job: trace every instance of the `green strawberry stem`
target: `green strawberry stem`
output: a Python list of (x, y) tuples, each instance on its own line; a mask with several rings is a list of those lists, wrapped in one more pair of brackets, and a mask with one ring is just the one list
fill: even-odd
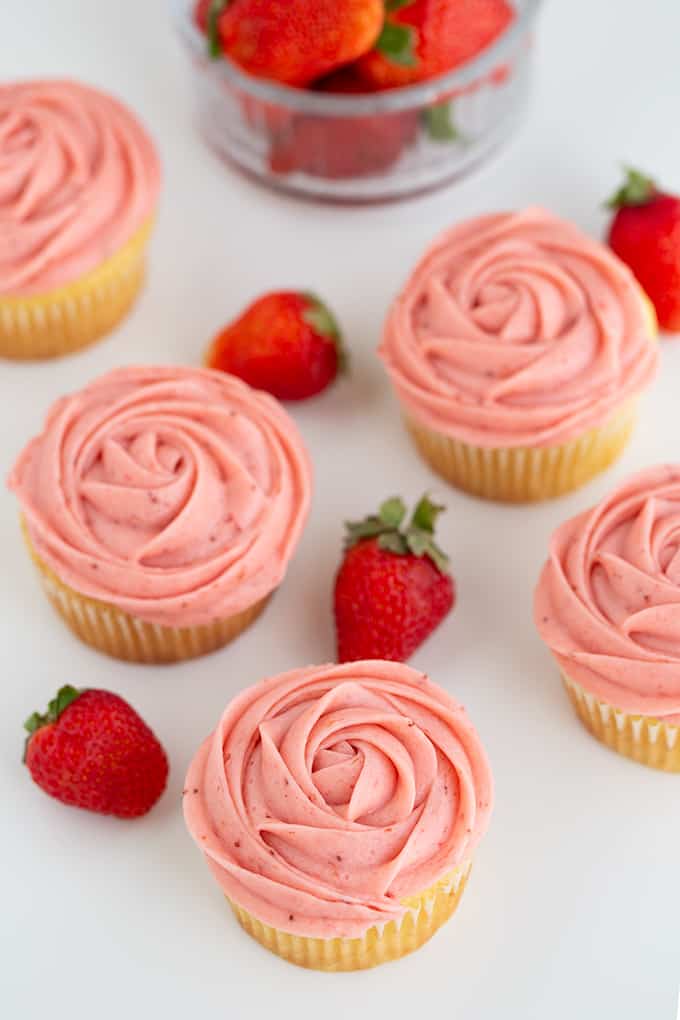
[(441, 142), (449, 142), (456, 141), (460, 136), (453, 120), (453, 103), (450, 99), (426, 108), (422, 113), (422, 118), (427, 135), (434, 141)]
[(445, 508), (432, 502), (425, 494), (416, 506), (406, 528), (401, 528), (408, 512), (401, 497), (393, 497), (385, 501), (379, 508), (379, 512), (360, 521), (346, 523), (346, 549), (350, 548), (364, 540), (377, 539), (380, 548), (396, 555), (410, 555), (429, 558), (441, 573), (448, 573), (448, 557), (434, 541), (436, 519)]
[(58, 692), (55, 698), (50, 701), (46, 713), (42, 714), (34, 711), (24, 724), (24, 728), (28, 734), (25, 743), (23, 760), (25, 761), (28, 745), (33, 734), (39, 729), (46, 725), (56, 722), (64, 711), (70, 705), (79, 697), (82, 692), (71, 685), (64, 685)]
[(342, 373), (347, 372), (349, 364), (349, 355), (343, 343), (342, 335), (336, 318), (327, 306), (313, 292), (304, 292), (302, 296), (308, 304), (303, 314), (304, 320), (319, 334), (333, 342), (337, 350), (338, 370)]
[(411, 67), (417, 63), (415, 50), (416, 32), (413, 27), (385, 20), (382, 30), (375, 44), (377, 50), (392, 63), (402, 66)]
[(208, 11), (207, 26), (208, 52), (211, 58), (218, 59), (222, 54), (222, 49), (220, 40), (218, 23), (219, 17), (232, 0), (213, 0)]
[(387, 16), (403, 8), (412, 4), (415, 0), (385, 0), (385, 10), (386, 16), (381, 33), (376, 42), (375, 47), (384, 56), (393, 63), (403, 66), (414, 66), (416, 62), (415, 46), (417, 34), (414, 27), (390, 21)]
[(411, 525), (429, 533), (434, 535), (437, 517), (446, 509), (443, 506), (432, 503), (427, 495), (424, 495), (414, 509)]
[(657, 192), (656, 182), (650, 177), (631, 167), (624, 167), (626, 174), (625, 182), (613, 196), (607, 201), (606, 206), (611, 209), (617, 209), (629, 206), (639, 206), (647, 204)]

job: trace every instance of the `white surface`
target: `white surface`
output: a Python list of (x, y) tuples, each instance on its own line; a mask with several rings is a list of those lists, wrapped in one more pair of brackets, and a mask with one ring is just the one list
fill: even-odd
[[(640, 768), (600, 747), (577, 723), (531, 623), (531, 593), (552, 528), (566, 516), (591, 504), (634, 468), (678, 456), (680, 341), (663, 347), (662, 370), (630, 450), (610, 473), (570, 499), (538, 508), (508, 508), (475, 502), (440, 486), (410, 448), (373, 350), (387, 302), (424, 245), (439, 228), (474, 212), (540, 201), (597, 233), (602, 229), (601, 199), (617, 184), (619, 160), (637, 161), (680, 190), (680, 137), (678, 133), (680, 6), (676, 0), (598, 0), (548, 0), (539, 30), (535, 101), (523, 132), (497, 162), (456, 188), (403, 205), (350, 211), (295, 203), (265, 192), (225, 170), (194, 137), (184, 57), (166, 20), (163, 0), (36, 0), (6, 3), (0, 14), (0, 73), (5, 77), (69, 74), (111, 89), (130, 102), (152, 127), (165, 163), (165, 188), (148, 289), (134, 314), (115, 335), (87, 353), (53, 364), (0, 367), (0, 466), (4, 474), (23, 442), (37, 430), (49, 401), (107, 368), (133, 361), (196, 361), (208, 337), (253, 295), (276, 286), (314, 287), (336, 307), (354, 353), (352, 378), (295, 413), (317, 463), (317, 492), (311, 522), (284, 588), (260, 621), (232, 648), (189, 666), (153, 669), (109, 662), (73, 640), (41, 596), (19, 538), (14, 499), (1, 496), (2, 580), (0, 585), (2, 878), (0, 1014), (8, 1020), (160, 1017), (173, 1020), (205, 1014), (238, 1020), (269, 1015), (337, 1020), (353, 1015), (409, 1019), (417, 1013), (477, 1020), (674, 1017), (680, 978), (679, 778)], [(413, 499), (428, 487), (447, 501), (441, 541), (451, 552), (460, 595), (456, 611), (413, 661), (465, 702), (488, 747), (497, 779), (497, 807), (458, 915), (424, 950), (401, 962), (366, 974), (332, 976), (300, 971), (261, 950), (237, 928), (182, 824), (179, 793), (190, 756), (235, 691), (269, 673), (333, 656), (330, 592), (345, 517), (364, 513), (395, 490)], [(147, 819), (127, 824), (64, 808), (34, 788), (20, 762), (22, 720), (66, 681), (118, 690), (141, 711), (168, 748), (172, 769), (168, 792)]]

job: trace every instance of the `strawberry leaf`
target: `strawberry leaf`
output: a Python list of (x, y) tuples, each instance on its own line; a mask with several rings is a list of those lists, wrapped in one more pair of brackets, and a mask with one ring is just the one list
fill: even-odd
[(448, 100), (429, 107), (423, 111), (422, 117), (427, 135), (435, 142), (451, 142), (457, 140), (460, 136), (452, 118), (453, 104)]
[(428, 550), (432, 536), (427, 532), (416, 528), (410, 527), (407, 532), (406, 539), (409, 550), (415, 555), (421, 557), (425, 555)]
[(412, 527), (410, 527), (406, 533), (405, 538), (407, 547), (409, 552), (418, 557), (429, 557), (441, 573), (447, 573), (449, 562), (448, 558), (433, 540), (431, 533)]
[(335, 341), (339, 340), (341, 335), (337, 322), (335, 318), (327, 306), (313, 293), (307, 292), (302, 295), (308, 303), (308, 307), (304, 311), (303, 316), (306, 322), (310, 325), (319, 333), (326, 337)]
[(426, 494), (416, 505), (407, 529), (401, 529), (407, 513), (406, 507), (401, 497), (393, 497), (383, 502), (377, 515), (371, 515), (362, 521), (346, 523), (346, 537), (345, 548), (348, 549), (365, 540), (376, 539), (380, 549), (398, 555), (406, 555), (411, 554), (417, 557), (428, 557), (442, 574), (448, 572), (448, 558), (434, 541), (434, 531), (437, 517), (445, 508), (433, 503)]
[(630, 167), (624, 167), (626, 174), (624, 185), (605, 203), (607, 207), (614, 210), (624, 207), (645, 205), (653, 198), (657, 191), (656, 183), (652, 178)]
[(397, 24), (386, 20), (376, 43), (376, 49), (391, 62), (403, 66), (412, 66), (416, 65), (415, 42), (415, 30), (409, 26)]
[(78, 698), (81, 692), (71, 685), (66, 685), (59, 690), (56, 697), (49, 702), (47, 716), (47, 722), (56, 722), (65, 709), (74, 701)]
[(34, 711), (24, 724), (24, 729), (31, 735), (44, 725), (46, 720), (45, 717)]
[(213, 0), (208, 11), (207, 26), (208, 52), (211, 58), (218, 59), (222, 54), (222, 49), (219, 31), (219, 17), (228, 6), (231, 0)]
[(415, 0), (386, 0), (385, 5), (385, 9), (387, 13), (392, 13), (402, 8), (413, 4)]
[(333, 342), (336, 347), (337, 353), (338, 369), (341, 373), (347, 371), (349, 366), (349, 355), (343, 343), (341, 331), (335, 317), (328, 307), (313, 293), (306, 292), (301, 296), (307, 301), (308, 305), (303, 314), (304, 321), (317, 333)]
[(380, 519), (387, 527), (398, 529), (403, 521), (406, 514), (406, 507), (403, 501), (398, 497), (394, 497), (385, 501), (381, 506), (379, 512)]
[(350, 548), (362, 540), (376, 537), (388, 530), (389, 526), (384, 523), (378, 516), (372, 515), (361, 522), (345, 522), (346, 532), (346, 548)]
[(434, 533), (436, 521), (439, 514), (445, 510), (445, 507), (433, 503), (426, 494), (421, 499), (417, 505), (412, 516), (411, 527), (422, 530), (430, 534)]
[(24, 728), (28, 734), (24, 744), (23, 760), (25, 763), (28, 745), (33, 734), (46, 725), (56, 722), (64, 710), (81, 695), (81, 691), (70, 685), (65, 685), (58, 692), (55, 698), (49, 702), (47, 712), (43, 714), (36, 712), (32, 713), (24, 723)]
[(405, 555), (409, 552), (404, 536), (398, 531), (390, 531), (381, 535), (378, 540), (378, 546), (383, 550), (398, 555)]

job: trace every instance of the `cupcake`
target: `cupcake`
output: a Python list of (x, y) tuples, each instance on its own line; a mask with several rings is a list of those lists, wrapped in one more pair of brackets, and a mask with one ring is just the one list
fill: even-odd
[(523, 212), (488, 215), (462, 223), (439, 238), (415, 270), (389, 313), (380, 351), (404, 411), (407, 425), (424, 459), (450, 483), (477, 496), (502, 501), (530, 501), (559, 496), (587, 482), (620, 455), (633, 428), (638, 397), (654, 378), (657, 362), (655, 318), (652, 307), (629, 270), (611, 252), (572, 225), (541, 209), (531, 208)]
[(483, 747), (463, 708), (424, 675), (401, 663), (376, 660), (295, 670), (269, 679), (242, 692), (230, 703), (213, 734), (202, 744), (189, 769), (183, 793), (185, 822), (242, 927), (267, 949), (300, 966), (327, 971), (359, 970), (401, 957), (422, 945), (453, 914), (467, 881), (474, 852), (487, 827), (492, 799), (492, 777)]
[(535, 619), (538, 630), (557, 661), (566, 690), (581, 721), (592, 734), (614, 750), (645, 765), (680, 773), (680, 465), (664, 465), (638, 473), (597, 507), (562, 524), (552, 536), (549, 559), (542, 572), (535, 596)]
[(144, 280), (146, 250), (156, 210), (160, 178), (159, 162), (152, 141), (134, 115), (117, 100), (97, 90), (74, 82), (56, 80), (0, 84), (0, 356), (16, 359), (50, 358), (84, 347), (111, 330), (128, 313)]
[(9, 477), (9, 485), (20, 501), (25, 537), (48, 597), (74, 633), (84, 642), (117, 658), (140, 662), (171, 662), (195, 657), (226, 644), (255, 619), (283, 577), (306, 520), (310, 503), (311, 470), (305, 447), (291, 419), (275, 399), (224, 373), (181, 367), (129, 367), (104, 375), (80, 392), (57, 401), (48, 414), (43, 432), (26, 446)]

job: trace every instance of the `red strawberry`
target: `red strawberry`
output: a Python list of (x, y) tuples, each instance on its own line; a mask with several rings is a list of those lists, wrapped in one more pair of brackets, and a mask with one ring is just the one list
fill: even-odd
[(222, 53), (253, 75), (297, 86), (304, 86), (343, 65), (352, 62), (370, 50), (381, 31), (384, 15), (383, 0), (212, 0), (211, 4), (200, 0), (195, 12), (195, 19), (208, 34), (210, 54), (217, 56)]
[(629, 266), (654, 305), (661, 328), (673, 332), (680, 332), (680, 197), (658, 190), (654, 180), (629, 167), (625, 183), (607, 205), (616, 211), (609, 229), (608, 242), (616, 254)]
[(92, 811), (132, 819), (147, 813), (160, 797), (166, 785), (168, 770), (167, 757), (156, 737), (135, 711), (119, 696), (100, 690), (78, 690), (71, 686), (64, 686), (50, 703), (46, 715), (35, 713), (24, 724), (28, 734), (24, 760), (35, 783), (51, 796), (65, 803)]
[(378, 514), (348, 525), (346, 551), (335, 582), (334, 601), (339, 662), (376, 658), (406, 661), (449, 613), (455, 602), (455, 585), (447, 570), (447, 558), (433, 541), (436, 517), (444, 508), (435, 505), (425, 496), (419, 502), (407, 527), (402, 529), (407, 509), (400, 498), (392, 498), (383, 503)]
[[(383, 172), (397, 161), (406, 147), (416, 140), (418, 132), (418, 116), (412, 110), (378, 115), (329, 117), (308, 115), (300, 115), (291, 120), (285, 129), (273, 134), (270, 155), (270, 168), (277, 173), (300, 171), (326, 179), (339, 179)], [(350, 66), (330, 76), (315, 85), (316, 90), (337, 94), (368, 94), (367, 85)]]
[(516, 16), (508, 0), (385, 0), (386, 18), (382, 31), (373, 50), (357, 63), (359, 73), (376, 88), (393, 88), (425, 80), (444, 73), (471, 59), (500, 35)]
[(283, 400), (301, 400), (319, 393), (333, 381), (345, 362), (340, 332), (333, 316), (324, 304), (313, 294), (292, 292), (274, 292), (261, 297), (246, 309), (238, 319), (228, 326), (215, 338), (206, 356), (208, 367), (236, 375), (257, 389), (264, 390)]

